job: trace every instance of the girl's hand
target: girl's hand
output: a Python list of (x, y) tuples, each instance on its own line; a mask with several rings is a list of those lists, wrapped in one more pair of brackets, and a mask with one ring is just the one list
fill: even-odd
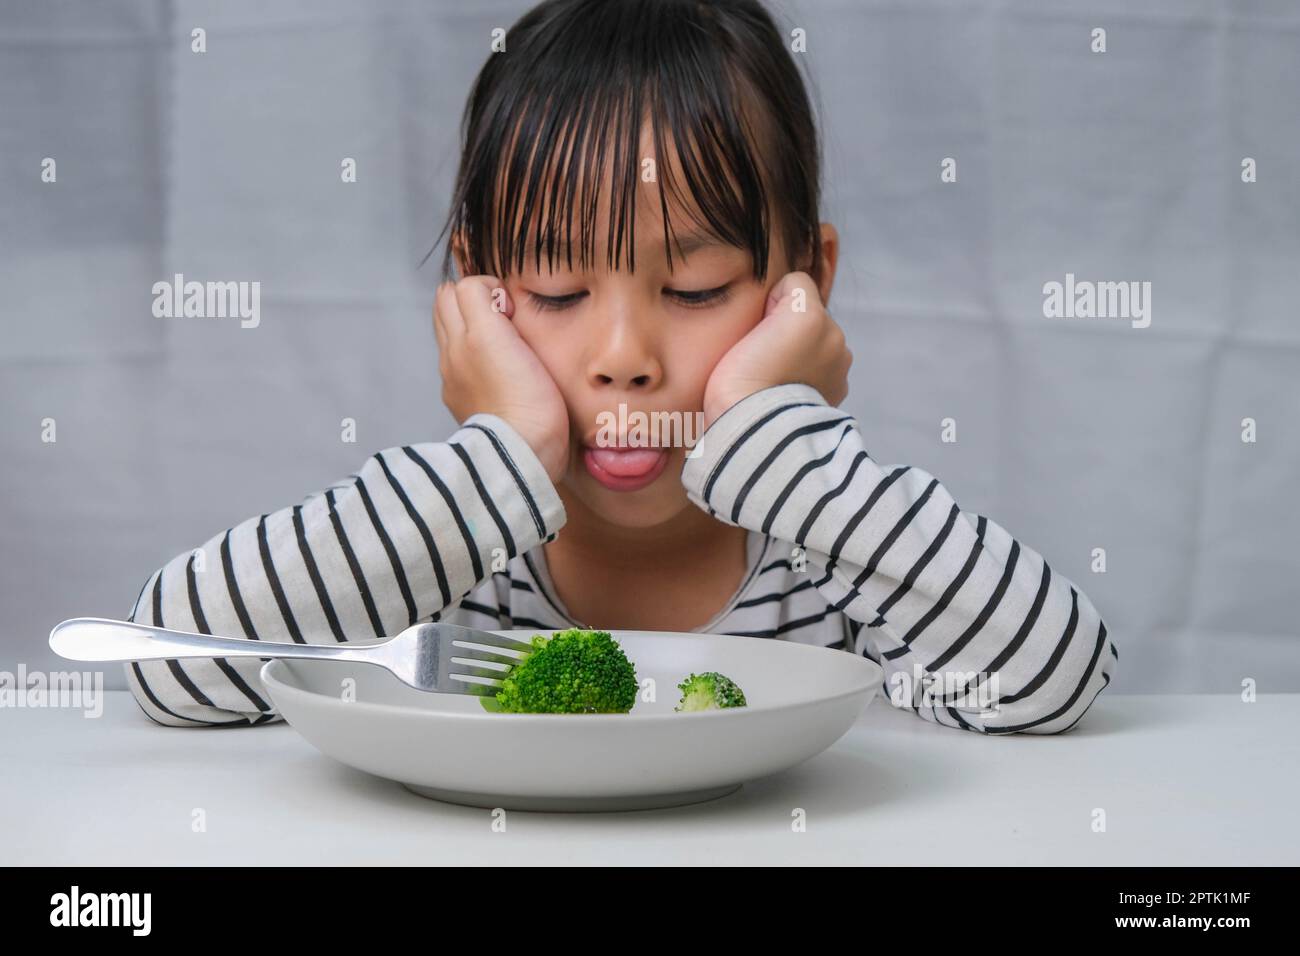
[(434, 323), (439, 349), (439, 366), (443, 382), (442, 400), (459, 423), (477, 412), (495, 414), (513, 427), (536, 454), (554, 484), (558, 484), (567, 467), (569, 458), (569, 426), (567, 409), (559, 389), (540, 359), (519, 335), (511, 320), (515, 307), (501, 281), (493, 276), (480, 275), (440, 284), (436, 294)]
[(848, 394), (847, 374), (853, 360), (843, 332), (823, 306), (816, 284), (806, 272), (793, 272), (784, 276), (769, 294), (764, 318), (720, 359), (709, 377), (704, 396), (704, 428), (709, 427), (723, 412), (748, 395), (770, 386), (799, 382), (817, 388), (829, 405), (838, 405)]

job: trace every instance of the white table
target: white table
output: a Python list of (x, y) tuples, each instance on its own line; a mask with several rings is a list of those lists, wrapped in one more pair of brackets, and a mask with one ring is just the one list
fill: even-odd
[[(666, 810), (605, 814), (507, 813), (504, 833), (493, 831), (491, 811), (424, 800), (394, 783), (350, 769), (322, 755), (284, 723), (233, 729), (173, 729), (148, 722), (126, 691), (106, 692), (102, 717), (90, 720), (74, 709), (0, 708), (0, 859), (8, 865), (609, 863), (864, 864), (1067, 864), (1276, 865), (1300, 863), (1300, 824), (1296, 822), (1299, 695), (1264, 695), (1249, 705), (1230, 695), (1131, 696), (1102, 694), (1082, 723), (1067, 735), (992, 737), (938, 727), (876, 699), (844, 739), (806, 764), (709, 803)], [(793, 809), (806, 810), (806, 832), (792, 831)], [(1094, 808), (1105, 811), (1105, 833), (1093, 830)], [(202, 810), (207, 830), (194, 831), (195, 810)]]

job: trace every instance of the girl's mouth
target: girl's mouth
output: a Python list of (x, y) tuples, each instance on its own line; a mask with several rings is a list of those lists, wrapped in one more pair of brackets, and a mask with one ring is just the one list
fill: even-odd
[(611, 490), (625, 492), (638, 490), (647, 486), (656, 480), (663, 471), (669, 456), (669, 449), (648, 447), (602, 448), (584, 446), (582, 456), (587, 472), (600, 483)]

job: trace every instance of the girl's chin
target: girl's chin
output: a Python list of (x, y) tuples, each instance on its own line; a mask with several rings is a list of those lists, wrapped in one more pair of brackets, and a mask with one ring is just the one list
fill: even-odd
[(626, 507), (605, 507), (596, 503), (588, 503), (588, 507), (607, 524), (626, 529), (646, 529), (658, 527), (668, 524), (684, 511), (693, 505), (683, 496), (680, 502), (653, 507), (636, 508)]

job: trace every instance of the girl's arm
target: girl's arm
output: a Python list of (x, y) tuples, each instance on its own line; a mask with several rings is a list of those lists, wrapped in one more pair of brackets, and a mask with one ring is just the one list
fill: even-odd
[(796, 383), (766, 387), (737, 402), (713, 422), (684, 466), (682, 480), (692, 501), (726, 523), (764, 532), (806, 550), (807, 572), (832, 607), (855, 621), (856, 650), (884, 666), (885, 692), (896, 706), (913, 708), (925, 720), (984, 733), (1059, 733), (1074, 726), (1112, 677), (1119, 656), (1100, 617), (1086, 595), (993, 521), (960, 509), (937, 479), (915, 467), (878, 465), (867, 453), (854, 418), (827, 403), (815, 388)]
[[(129, 619), (151, 625), (258, 640), (323, 644), (393, 635), (417, 621), (435, 619), (492, 573), (494, 558), (506, 560), (552, 538), (565, 521), (564, 507), (543, 465), (526, 441), (503, 418), (480, 412), (469, 417), (448, 441), (390, 448), (369, 457), (355, 475), (293, 506), (248, 520), (173, 558), (146, 581)], [(259, 678), (261, 659), (152, 660), (125, 664), (128, 685), (146, 716), (170, 726), (243, 725), (278, 720)]]

